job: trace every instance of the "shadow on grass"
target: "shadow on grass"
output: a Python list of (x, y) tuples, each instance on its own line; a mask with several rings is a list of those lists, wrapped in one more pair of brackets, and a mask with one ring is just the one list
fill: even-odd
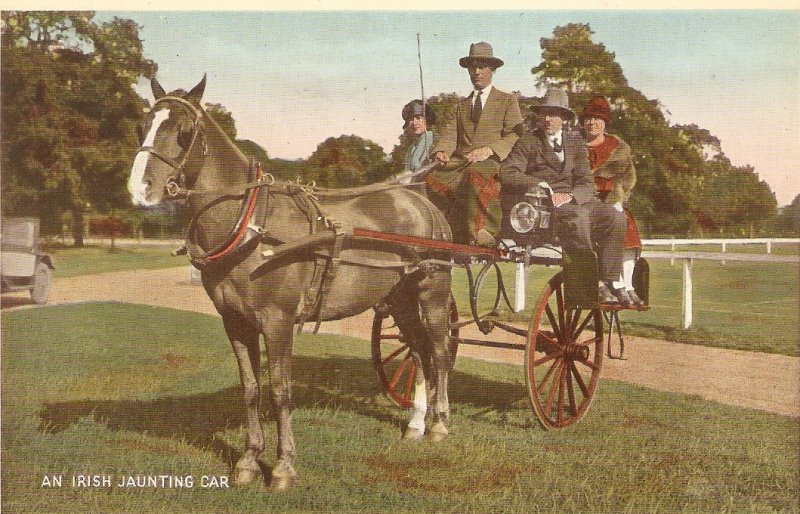
[[(243, 448), (234, 448), (216, 435), (228, 429), (239, 429), (244, 426), (246, 413), (241, 386), (232, 386), (214, 392), (175, 397), (165, 397), (152, 400), (91, 400), (44, 404), (39, 414), (40, 420), (39, 431), (55, 434), (68, 428), (83, 418), (89, 416), (113, 430), (123, 430), (185, 442), (205, 451), (211, 450), (232, 468), (242, 455)], [(365, 359), (336, 356), (328, 358), (295, 356), (293, 363), (294, 377), (293, 400), (296, 408), (341, 410), (376, 419), (382, 423), (404, 424), (407, 416), (403, 410), (391, 406), (381, 398), (383, 392), (371, 363)], [(456, 371), (451, 374), (450, 400), (452, 404), (464, 404), (480, 409), (472, 418), (490, 411), (501, 416), (510, 411), (519, 409), (518, 401), (525, 396), (524, 386), (488, 380), (471, 374)], [(270, 407), (268, 382), (265, 376), (262, 385), (262, 415), (268, 417), (275, 412)], [(266, 430), (270, 430), (272, 425), (267, 423)]]

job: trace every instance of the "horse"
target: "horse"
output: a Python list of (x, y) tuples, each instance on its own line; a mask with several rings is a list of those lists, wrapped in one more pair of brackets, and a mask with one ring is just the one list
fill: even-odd
[(172, 198), (183, 198), (191, 218), (186, 237), (186, 252), (200, 270), (203, 287), (219, 313), (238, 364), (246, 411), (246, 450), (234, 466), (232, 481), (238, 485), (254, 482), (263, 475), (258, 459), (265, 445), (260, 419), (261, 387), (260, 336), (265, 341), (271, 401), (276, 412), (277, 456), (268, 485), (273, 490), (290, 489), (298, 479), (295, 463), (297, 453), (292, 430), (291, 364), (294, 328), (308, 321), (338, 320), (375, 308), (387, 308), (415, 353), (428, 386), (429, 406), (416, 411), (403, 436), (414, 440), (423, 436), (425, 409), (430, 409), (429, 440), (438, 441), (448, 435), (448, 375), (453, 359), (448, 346), (450, 271), (442, 259), (419, 253), (427, 250), (348, 236), (356, 228), (451, 241), (453, 236), (443, 216), (424, 196), (398, 185), (381, 184), (346, 190), (324, 190), (298, 182), (279, 181), (258, 171), (200, 104), (206, 86), (206, 75), (191, 91), (177, 90), (167, 94), (154, 76), (150, 82), (155, 101), (139, 128), (140, 146), (135, 156), (127, 186), (134, 204), (150, 207)]

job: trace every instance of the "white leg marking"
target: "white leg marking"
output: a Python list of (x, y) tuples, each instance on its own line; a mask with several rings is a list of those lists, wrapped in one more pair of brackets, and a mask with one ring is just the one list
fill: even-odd
[[(131, 194), (133, 203), (137, 205), (148, 205), (146, 194), (146, 185), (144, 182), (144, 175), (150, 155), (148, 152), (140, 151), (135, 158), (128, 183), (128, 189)], [(169, 109), (163, 109), (156, 112), (151, 128), (141, 146), (153, 146), (157, 132), (160, 126), (169, 116)]]
[(408, 428), (418, 430), (421, 434), (425, 434), (425, 416), (427, 412), (427, 391), (426, 384), (422, 370), (418, 368), (417, 371), (417, 376), (415, 379), (415, 387), (412, 418), (408, 424)]

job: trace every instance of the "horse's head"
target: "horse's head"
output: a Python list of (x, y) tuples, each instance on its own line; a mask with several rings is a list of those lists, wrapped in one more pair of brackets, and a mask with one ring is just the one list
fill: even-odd
[(190, 92), (177, 91), (167, 94), (155, 78), (151, 79), (151, 86), (155, 101), (147, 116), (139, 126), (138, 133), (141, 145), (136, 155), (128, 183), (128, 188), (134, 203), (138, 205), (156, 205), (167, 196), (175, 196), (179, 190), (192, 186), (196, 178), (202, 160), (207, 152), (207, 145), (203, 131), (203, 113), (200, 103), (206, 83), (206, 76)]

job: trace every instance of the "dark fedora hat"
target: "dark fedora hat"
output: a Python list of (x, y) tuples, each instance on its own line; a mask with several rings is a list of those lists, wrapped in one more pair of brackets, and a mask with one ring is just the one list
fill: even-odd
[(487, 63), (494, 68), (498, 68), (504, 65), (504, 61), (494, 56), (492, 47), (489, 43), (483, 42), (470, 44), (469, 55), (460, 59), (459, 62), (460, 66), (466, 68), (470, 66), (473, 62), (483, 62)]
[[(405, 105), (402, 110), (402, 117), (405, 122), (403, 126), (404, 129), (408, 127), (411, 121), (415, 116), (419, 116), (423, 114), (423, 104), (421, 100), (414, 99)], [(430, 105), (426, 103), (425, 106), (425, 117), (429, 130), (435, 123), (435, 115), (433, 110)]]
[(545, 114), (549, 111), (554, 111), (566, 119), (571, 119), (575, 118), (575, 113), (569, 109), (569, 103), (567, 93), (561, 89), (551, 88), (546, 91), (541, 105), (536, 105), (529, 107), (532, 111), (538, 114)]

